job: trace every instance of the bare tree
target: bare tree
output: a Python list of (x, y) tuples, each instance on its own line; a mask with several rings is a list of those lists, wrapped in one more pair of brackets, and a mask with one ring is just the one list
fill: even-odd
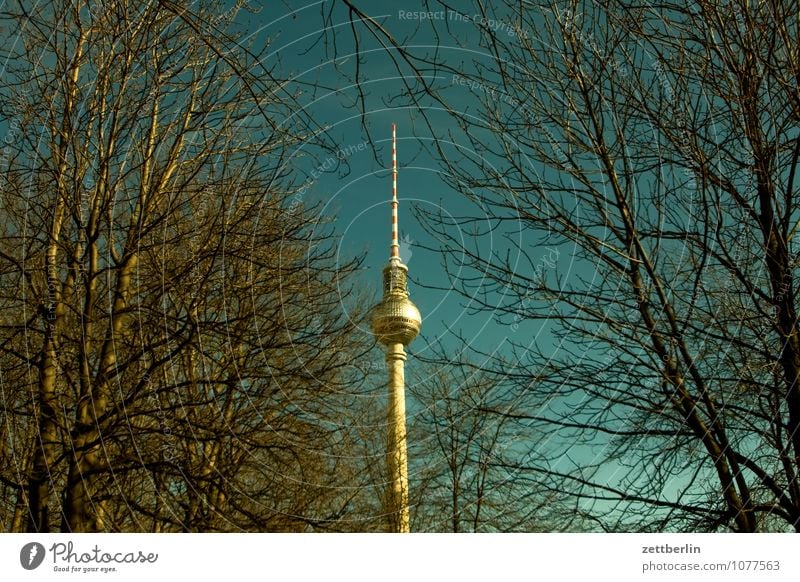
[[(496, 254), (469, 253), (471, 266), (484, 269), (492, 283), (483, 306), (506, 316), (509, 326), (547, 320), (561, 344), (557, 352), (517, 341), (517, 354), (541, 363), (524, 381), (551, 403), (546, 413), (519, 412), (513, 416), (557, 429), (565, 436), (577, 431), (597, 443), (596, 452), (567, 472), (550, 469), (570, 448), (553, 447), (552, 459), (539, 465), (544, 475), (577, 487), (574, 493), (590, 501), (614, 528), (759, 529), (777, 524), (800, 529), (797, 382), (792, 234), (795, 222), (794, 171), (797, 162), (796, 53), (797, 16), (780, 3), (738, 4), (734, 23), (719, 3), (667, 4), (656, 10), (628, 7), (625, 2), (577, 3), (542, 11), (519, 11), (509, 3), (506, 14), (527, 31), (535, 21), (544, 34), (507, 40), (485, 29), (490, 65), (476, 76), (465, 75), (483, 107), (479, 122), (489, 133), (469, 130), (471, 148), (482, 157), (448, 166), (460, 188), (479, 193), (490, 220), (520, 219), (519, 252), (530, 268), (520, 269)], [(544, 244), (561, 250), (578, 272), (536, 268)], [(521, 373), (512, 358), (497, 364), (508, 373)]]
[(513, 385), (503, 385), (498, 376), (485, 373), (475, 366), (457, 364), (453, 358), (446, 358), (453, 363), (419, 366), (409, 386), (413, 413), (410, 435), (415, 531), (481, 532), (492, 531), (550, 531), (576, 528), (574, 516), (568, 520), (557, 514), (558, 503), (554, 495), (538, 485), (536, 479), (522, 471), (505, 467), (524, 463), (535, 451), (533, 435), (513, 421), (507, 413), (520, 406), (520, 396)]
[(288, 162), (299, 144), (329, 145), (271, 72), (224, 30), (229, 19), (219, 3), (197, 3), (189, 10), (164, 2), (143, 4), (121, 0), (95, 3), (65, 0), (35, 7), (9, 6), (2, 18), (16, 33), (4, 50), (3, 115), (20, 128), (3, 161), (3, 222), (0, 233), (0, 305), (2, 309), (2, 520), (7, 529), (82, 531), (171, 531), (290, 530), (338, 527), (350, 498), (334, 477), (358, 473), (358, 466), (333, 453), (353, 440), (341, 414), (356, 393), (351, 365), (368, 346), (357, 328), (362, 314), (348, 282), (359, 262), (338, 263), (333, 229), (318, 221), (315, 206), (298, 202)]
[[(433, 153), (442, 160), (451, 185), (474, 203), (474, 212), (454, 219), (433, 212), (420, 212), (432, 232), (445, 243), (445, 267), (464, 295), (505, 322), (510, 349), (491, 359), (490, 370), (531, 395), (524, 407), (508, 413), (509, 419), (551, 436), (533, 460), (505, 466), (537, 473), (542, 485), (563, 491), (604, 530), (800, 530), (800, 357), (795, 300), (797, 203), (795, 176), (800, 157), (798, 8), (779, 1), (668, 3), (648, 7), (620, 0), (576, 1), (536, 6), (511, 2), (457, 6), (432, 1), (428, 7), (461, 15), (429, 23), (441, 50), (419, 53), (394, 40), (390, 24), (373, 22), (352, 6), (362, 25), (383, 42), (417, 82), (409, 96), (416, 103), (448, 103), (457, 128), (445, 137), (432, 124)], [(505, 242), (491, 249), (485, 242), (489, 236)], [(463, 232), (478, 232), (464, 243)]]

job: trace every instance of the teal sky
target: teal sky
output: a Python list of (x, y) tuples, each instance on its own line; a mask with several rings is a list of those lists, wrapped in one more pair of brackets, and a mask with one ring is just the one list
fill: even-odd
[[(326, 213), (335, 218), (335, 226), (341, 235), (340, 252), (344, 257), (366, 253), (362, 280), (378, 300), (382, 267), (389, 257), (391, 174), (391, 123), (397, 123), (401, 249), (401, 256), (409, 267), (411, 296), (423, 315), (422, 335), (410, 346), (409, 377), (413, 377), (415, 358), (429, 354), (429, 346), (439, 343), (454, 352), (465, 348), (460, 338), (467, 338), (469, 356), (475, 364), (482, 364), (486, 354), (509, 353), (509, 341), (525, 347), (536, 344), (544, 353), (557, 353), (560, 347), (544, 320), (512, 323), (507, 315), (502, 321), (490, 310), (477, 310), (471, 299), (454, 290), (442, 264), (441, 242), (425, 231), (414, 211), (439, 209), (452, 219), (454, 232), (471, 245), (470, 232), (459, 223), (459, 216), (481, 216), (480, 210), (449, 186), (440, 161), (431, 154), (431, 139), (447, 144), (456, 135), (456, 141), (444, 148), (453, 152), (467, 142), (457, 143), (459, 131), (452, 119), (433, 102), (423, 112), (432, 122), (434, 134), (425, 126), (420, 109), (397, 105), (406, 102), (403, 82), (384, 49), (363, 39), (361, 71), (367, 104), (363, 117), (358, 105), (359, 89), (345, 81), (353, 76), (355, 58), (346, 13), (334, 13), (333, 21), (337, 31), (337, 56), (325, 54), (323, 41), (319, 39), (321, 16), (318, 4), (265, 26), (283, 66), (293, 71), (300, 85), (330, 87), (301, 95), (317, 122), (329, 127), (347, 166), (334, 169), (328, 155), (302, 161), (304, 171), (317, 177), (305, 194), (310, 201), (324, 200)], [(515, 443), (522, 458), (535, 459), (540, 447), (560, 452), (559, 466), (553, 468), (569, 472), (584, 461), (593, 461), (607, 443), (607, 438), (595, 432), (572, 439), (553, 434), (542, 440)], [(482, 252), (510, 253), (524, 270), (530, 265), (516, 247), (524, 249), (533, 265), (553, 258), (552, 249), (542, 242), (548, 233), (528, 231), (520, 223), (479, 238)], [(437, 41), (429, 24), (399, 19), (399, 10), (422, 10), (388, 2), (369, 2), (363, 7), (403, 45), (413, 45), (420, 54), (432, 50)], [(478, 111), (478, 104), (470, 89), (453, 82), (452, 74), (431, 77), (431, 83), (442, 88), (449, 106), (460, 111)], [(450, 22), (454, 35), (465, 37), (464, 46), (444, 45), (454, 64), (473, 61), (478, 47), (469, 43), (476, 31), (472, 23)], [(568, 248), (561, 246), (554, 270), (565, 281), (577, 274), (590, 281), (597, 276), (592, 265), (575, 263)], [(613, 481), (617, 467), (607, 463), (599, 479)], [(574, 403), (553, 400), (549, 404), (552, 410), (572, 407)], [(413, 482), (415, 443), (409, 443)], [(366, 126), (377, 148), (370, 145), (362, 127)], [(410, 401), (409, 419), (420, 410)], [(489, 300), (502, 301), (502, 294), (493, 293)], [(542, 306), (533, 297), (529, 306)], [(542, 170), (531, 166), (532, 173)]]
[[(334, 9), (330, 22), (336, 32), (336, 52), (320, 38), (321, 4), (284, 3), (299, 11), (273, 23), (264, 9), (264, 30), (273, 39), (276, 56), (302, 86), (329, 87), (302, 94), (301, 99), (321, 125), (329, 126), (331, 135), (346, 158), (347, 167), (320, 173), (307, 193), (309, 200), (323, 200), (341, 236), (340, 253), (346, 257), (366, 252), (363, 280), (377, 300), (381, 273), (389, 252), (391, 123), (397, 123), (398, 146), (401, 255), (410, 268), (412, 297), (423, 315), (422, 335), (410, 346), (411, 356), (424, 357), (432, 344), (439, 342), (453, 352), (464, 348), (460, 338), (467, 338), (474, 363), (481, 365), (481, 354), (509, 353), (509, 341), (521, 346), (517, 353), (528, 356), (526, 348), (535, 345), (543, 352), (570, 362), (570, 354), (590, 346), (564, 346), (551, 334), (545, 319), (512, 326), (507, 315), (502, 322), (491, 310), (475, 310), (470, 299), (455, 291), (442, 266), (441, 243), (425, 231), (414, 211), (440, 208), (445, 216), (452, 217), (454, 232), (471, 245), (470, 234), (458, 217), (482, 215), (479, 210), (449, 186), (440, 161), (431, 152), (430, 142), (437, 139), (447, 152), (466, 145), (452, 119), (430, 100), (423, 102), (424, 114), (432, 123), (433, 134), (423, 120), (423, 109), (403, 107), (408, 101), (403, 81), (386, 51), (362, 32), (360, 74), (367, 107), (363, 117), (359, 105), (359, 88), (347, 83), (353, 77), (356, 58), (346, 12)], [(401, 17), (400, 11), (425, 10), (421, 2), (400, 4), (376, 1), (362, 5), (401, 44), (420, 54), (436, 52), (452, 66), (463, 67), (482, 59), (475, 24), (449, 19), (420, 22)], [(538, 442), (519, 442), (521, 456), (534, 460), (541, 446), (560, 461), (554, 469), (568, 473), (602, 458), (610, 438), (595, 431), (578, 434), (553, 434)], [(532, 232), (512, 225), (480, 238), (481, 251), (509, 252), (512, 264), (519, 260), (520, 270), (552, 258), (546, 232)], [(580, 277), (583, 287), (596, 283), (598, 275), (593, 264), (578, 261), (569, 247), (562, 245), (553, 271), (565, 284)], [(451, 73), (429, 78), (454, 110), (481, 114), (474, 93), (454, 80)], [(614, 462), (606, 462), (595, 476), (599, 482), (611, 483), (649, 478)], [(688, 479), (678, 471), (663, 495), (667, 498), (679, 498)], [(550, 410), (572, 410), (576, 402), (551, 400)], [(502, 293), (489, 294), (489, 301), (503, 301)], [(545, 307), (533, 297), (529, 307), (536, 309)], [(437, 40), (433, 26), (448, 32)], [(373, 139), (376, 149), (366, 141), (365, 126)], [(317, 168), (307, 159), (305, 171), (311, 173)], [(531, 165), (530, 172), (537, 176), (543, 169)], [(518, 246), (528, 255), (530, 262), (518, 254)], [(536, 369), (537, 362), (526, 362), (529, 369)], [(510, 30), (498, 29), (498, 34), (512, 34)], [(513, 32), (536, 35), (536, 30)], [(495, 15), (499, 28), (503, 15)], [(612, 515), (619, 510), (607, 506)], [(413, 371), (415, 357), (408, 364)]]
[[(299, 99), (321, 125), (327, 126), (347, 165), (336, 166), (329, 155), (309, 149), (305, 152), (317, 158), (299, 158), (296, 163), (313, 181), (303, 194), (310, 202), (322, 200), (341, 237), (340, 254), (345, 257), (365, 253), (363, 280), (378, 295), (382, 267), (388, 258), (391, 181), (391, 123), (397, 123), (401, 249), (402, 259), (408, 264), (412, 281), (423, 282), (426, 288), (414, 283), (410, 285), (411, 296), (423, 315), (422, 336), (411, 345), (411, 353), (425, 354), (427, 345), (440, 341), (452, 348), (458, 347), (454, 334), (469, 338), (482, 350), (494, 351), (509, 337), (524, 344), (547, 332), (542, 326), (532, 329), (523, 324), (512, 329), (508, 322), (499, 322), (493, 313), (470, 310), (470, 299), (450, 290), (451, 284), (442, 267), (441, 243), (426, 232), (415, 216), (415, 210), (441, 210), (457, 224), (459, 216), (477, 213), (475, 208), (447, 184), (439, 161), (430, 154), (431, 139), (446, 143), (458, 132), (454, 123), (434, 102), (423, 113), (434, 122), (435, 136), (423, 122), (421, 108), (397, 105), (406, 101), (404, 84), (386, 52), (362, 31), (360, 75), (367, 104), (364, 116), (358, 104), (359, 88), (347, 82), (353, 77), (356, 58), (347, 12), (334, 9), (325, 41), (322, 10), (328, 11), (331, 3), (284, 2), (295, 11), (272, 20), (272, 11), (266, 8), (250, 23), (257, 36), (272, 39), (272, 56), (282, 72), (291, 71), (292, 81), (302, 93)], [(432, 51), (436, 42), (429, 21), (415, 21), (408, 16), (411, 11), (424, 10), (421, 3), (369, 2), (363, 7), (402, 44), (413, 47), (420, 53)], [(451, 74), (442, 74), (430, 82), (445, 89), (449, 106), (466, 111), (476, 106), (468, 89), (453, 82)], [(482, 249), (504, 250), (508, 244), (497, 234), (481, 241)], [(447, 48), (460, 63), (473, 58), (473, 46)], [(452, 21), (448, 25), (461, 28), (467, 37), (474, 32), (474, 24)], [(506, 233), (522, 242), (530, 233), (512, 232)], [(533, 257), (548, 256), (545, 248)], [(376, 148), (369, 141), (364, 129), (365, 125)], [(336, 34), (336, 53), (331, 42)], [(313, 86), (327, 88), (309, 90)]]
[[(474, 309), (471, 300), (454, 290), (442, 264), (441, 242), (424, 230), (415, 212), (441, 209), (443, 215), (452, 218), (454, 234), (471, 242), (470, 235), (458, 217), (480, 215), (480, 210), (449, 186), (440, 161), (431, 154), (434, 139), (451, 152), (464, 145), (453, 119), (429, 98), (421, 107), (407, 107), (406, 87), (388, 52), (360, 28), (361, 42), (357, 56), (346, 8), (329, 0), (309, 3), (287, 0), (261, 7), (254, 15), (240, 11), (230, 27), (252, 42), (256, 53), (267, 42), (269, 49), (262, 65), (287, 81), (286, 88), (327, 132), (343, 163), (310, 144), (299, 149), (287, 163), (300, 184), (308, 180), (300, 195), (309, 205), (320, 201), (340, 238), (338, 251), (344, 262), (361, 254), (365, 259), (359, 282), (378, 301), (382, 269), (389, 255), (391, 176), (391, 124), (397, 123), (401, 256), (409, 267), (411, 296), (423, 316), (422, 334), (410, 347), (411, 356), (424, 357), (439, 342), (451, 351), (463, 349), (460, 338), (467, 338), (474, 350), (488, 354), (505, 351), (509, 340), (526, 347), (535, 344), (546, 353), (557, 353), (560, 347), (542, 320), (512, 326), (507, 316), (502, 322), (492, 311)], [(359, 4), (401, 44), (412, 48), (418, 55), (440, 51), (455, 68), (480, 59), (475, 25), (444, 15), (444, 20), (416, 20), (406, 15), (425, 8), (423, 2), (399, 3), (376, 0)], [(547, 233), (517, 229), (512, 225), (480, 239), (481, 251), (510, 252), (514, 264), (519, 244), (534, 265), (553, 256), (544, 242)], [(449, 72), (428, 80), (441, 90), (451, 108), (466, 112), (479, 112), (478, 103), (469, 88), (456, 83)], [(565, 282), (576, 275), (590, 281), (597, 276), (592, 265), (575, 263), (568, 248), (563, 245), (554, 270)], [(594, 457), (603, 440), (592, 443), (543, 443), (564, 450), (564, 471), (580, 459)], [(502, 15), (495, 15), (499, 34), (537, 34), (503, 28)], [(432, 25), (448, 28), (447, 38), (436, 38)], [(361, 86), (351, 84), (358, 58)], [(495, 293), (489, 299), (502, 302), (502, 295)], [(366, 99), (362, 113), (361, 91)], [(423, 117), (432, 122), (432, 133)], [(521, 268), (528, 268), (526, 261), (520, 261)], [(534, 175), (542, 170), (531, 166)], [(551, 403), (560, 407), (570, 403)]]

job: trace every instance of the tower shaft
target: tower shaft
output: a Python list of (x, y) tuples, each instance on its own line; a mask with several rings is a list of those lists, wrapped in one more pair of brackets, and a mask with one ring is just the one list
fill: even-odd
[(387, 461), (389, 480), (389, 496), (392, 510), (390, 518), (391, 530), (398, 533), (410, 533), (406, 425), (404, 379), (404, 365), (406, 358), (403, 343), (396, 342), (387, 345), (386, 360), (389, 378), (388, 387), (388, 428)]

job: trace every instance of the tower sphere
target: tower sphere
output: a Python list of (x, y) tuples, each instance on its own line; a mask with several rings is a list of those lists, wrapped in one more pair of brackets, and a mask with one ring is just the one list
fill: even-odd
[(421, 329), (421, 316), (419, 310), (406, 295), (398, 293), (393, 293), (384, 297), (382, 301), (374, 308), (372, 319), (372, 329), (378, 341), (383, 344), (400, 343), (407, 345), (415, 339)]

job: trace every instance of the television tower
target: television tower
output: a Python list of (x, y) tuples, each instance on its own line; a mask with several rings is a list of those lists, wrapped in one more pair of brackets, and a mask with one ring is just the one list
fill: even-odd
[(383, 268), (383, 297), (381, 302), (375, 306), (372, 317), (372, 329), (378, 342), (385, 346), (388, 375), (388, 425), (387, 462), (389, 477), (389, 496), (391, 507), (391, 531), (403, 533), (410, 532), (404, 380), (405, 347), (418, 335), (421, 327), (421, 317), (419, 311), (409, 298), (407, 287), (407, 266), (403, 264), (399, 254), (396, 141), (396, 126), (392, 123), (392, 160), (391, 239), (389, 263)]

